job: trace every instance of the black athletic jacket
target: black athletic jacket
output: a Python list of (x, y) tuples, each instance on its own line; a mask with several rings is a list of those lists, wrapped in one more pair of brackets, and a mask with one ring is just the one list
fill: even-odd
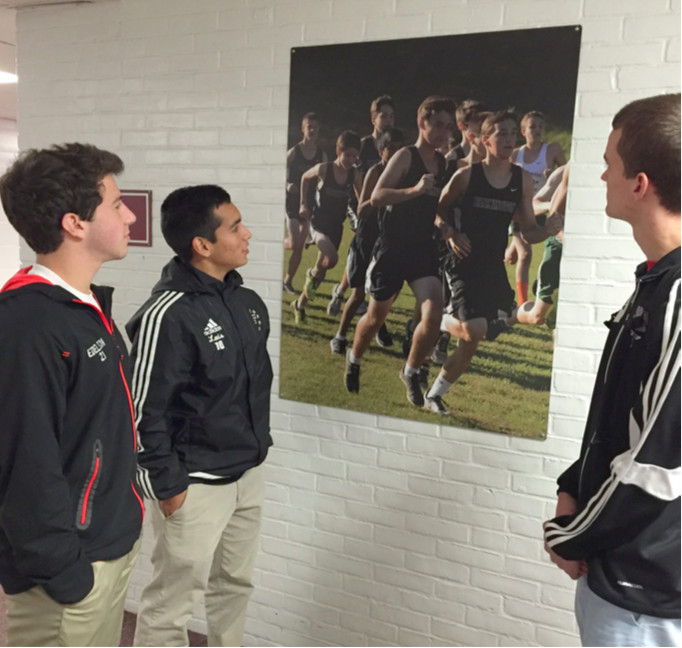
[(110, 315), (112, 288), (91, 286), (104, 314), (41, 277), (27, 274), (28, 268), (17, 273), (0, 292), (0, 583), (7, 594), (17, 594), (40, 584), (53, 599), (63, 604), (74, 603), (86, 597), (93, 585), (92, 561), (117, 559), (129, 553), (140, 534), (144, 510), (134, 482), (136, 467), (136, 439), (127, 381), (128, 357)]
[(549, 546), (564, 559), (586, 559), (588, 563), (588, 584), (597, 595), (618, 606), (637, 613), (668, 618), (680, 618), (680, 494), (682, 477), (680, 473), (680, 252), (678, 248), (661, 259), (648, 273), (646, 263), (637, 268), (637, 288), (624, 307), (606, 323), (610, 330), (597, 378), (580, 457), (558, 480), (559, 490), (567, 492), (578, 500), (578, 514), (555, 518), (546, 525), (545, 538)]
[(133, 342), (132, 354), (135, 364), (132, 390), (140, 441), (138, 477), (144, 494), (153, 499), (167, 499), (185, 490), (190, 482), (223, 483), (237, 480), (247, 470), (258, 465), (265, 459), (271, 441), (269, 423), (272, 370), (266, 347), (269, 330), (268, 311), (256, 292), (243, 288), (241, 276), (233, 270), (220, 282), (175, 257), (165, 267), (151, 297), (127, 324), (126, 329)]

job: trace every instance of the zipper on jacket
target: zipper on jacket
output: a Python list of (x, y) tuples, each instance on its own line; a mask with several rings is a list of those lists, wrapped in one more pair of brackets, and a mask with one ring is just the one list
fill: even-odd
[(103, 449), (101, 441), (98, 438), (93, 445), (92, 462), (88, 477), (83, 486), (78, 508), (76, 524), (77, 528), (83, 530), (88, 528), (90, 524), (92, 515), (92, 506), (88, 506), (94, 498), (96, 488), (101, 474)]
[[(120, 375), (126, 392), (131, 418), (131, 422), (133, 434), (133, 447), (136, 454), (138, 443), (132, 399), (128, 384), (124, 374), (122, 363), (121, 363), (120, 354), (118, 359)], [(94, 307), (93, 305), (83, 301), (74, 299), (73, 301), (93, 308), (99, 315), (107, 331), (114, 341), (116, 347), (116, 338), (114, 333), (113, 318), (108, 322), (102, 310)], [(131, 480), (131, 487), (136, 498), (141, 508), (142, 519), (144, 522), (145, 513), (145, 509), (143, 501), (137, 492)], [(89, 525), (89, 516), (86, 524)], [(100, 456), (101, 454), (101, 442), (100, 444)], [(87, 527), (78, 527), (80, 528), (88, 528)]]
[[(134, 444), (133, 446), (136, 452), (138, 445), (137, 433), (135, 424), (134, 409), (130, 392), (123, 370), (119, 355), (119, 368), (121, 377), (126, 393), (130, 410)], [(74, 302), (88, 306), (94, 309), (100, 317), (107, 331), (114, 341), (114, 345), (116, 346), (116, 338), (114, 333), (113, 318), (110, 323), (107, 320), (102, 310), (94, 307), (93, 305), (83, 301), (74, 299)]]

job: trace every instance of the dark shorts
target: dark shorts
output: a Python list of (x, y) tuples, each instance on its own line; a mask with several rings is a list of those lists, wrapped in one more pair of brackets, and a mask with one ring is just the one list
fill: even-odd
[(515, 294), (508, 281), (504, 267), (492, 269), (497, 272), (461, 272), (457, 270), (456, 261), (454, 259), (445, 265), (445, 277), (449, 286), (451, 294), (447, 310), (452, 315), (463, 322), (478, 318), (482, 318), (488, 321), (498, 318), (500, 310), (510, 317), (515, 305)]
[(339, 248), (343, 237), (343, 223), (335, 225), (329, 223), (311, 222), (311, 237), (317, 244), (317, 236), (321, 234), (329, 238), (337, 252)]
[(346, 267), (348, 280), (350, 288), (365, 288), (367, 270), (372, 259), (372, 253), (375, 241), (360, 239), (360, 241), (356, 235), (351, 242), (348, 253)]
[(543, 257), (538, 270), (538, 284), (536, 294), (537, 298), (548, 304), (553, 304), (553, 294), (559, 288), (560, 272), (560, 264), (563, 245), (557, 237), (553, 236), (548, 238), (545, 242)]
[(386, 301), (401, 291), (404, 282), (411, 283), (420, 278), (432, 276), (440, 280), (440, 266), (436, 242), (432, 241), (413, 248), (406, 248), (387, 245), (380, 239), (377, 243), (370, 266), (367, 271), (368, 286), (367, 291), (376, 301)]
[(300, 206), (300, 202), (298, 194), (294, 195), (287, 193), (285, 203), (285, 210), (288, 218), (300, 221), (301, 219), (299, 213)]

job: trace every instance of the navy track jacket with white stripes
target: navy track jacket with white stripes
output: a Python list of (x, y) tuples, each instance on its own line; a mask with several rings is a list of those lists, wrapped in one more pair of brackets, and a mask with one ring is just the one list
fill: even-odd
[(636, 613), (668, 618), (680, 618), (680, 499), (682, 478), (680, 468), (680, 248), (676, 248), (648, 270), (646, 262), (638, 266), (636, 290), (624, 306), (606, 323), (610, 330), (597, 377), (579, 460), (558, 478), (559, 489), (573, 496), (578, 502), (577, 514), (555, 518), (545, 525), (545, 541), (558, 555), (568, 560), (586, 560), (588, 564), (588, 586), (601, 598)]
[(257, 293), (243, 287), (241, 276), (235, 271), (228, 273), (223, 282), (215, 279), (175, 257), (164, 268), (150, 298), (125, 326), (133, 345), (131, 354), (134, 364), (132, 388), (135, 417), (139, 435), (138, 480), (143, 493), (151, 499), (164, 500), (183, 492), (190, 483), (227, 483), (237, 480), (245, 471), (262, 463), (272, 442), (269, 423), (272, 370), (266, 346), (269, 330), (268, 311)]

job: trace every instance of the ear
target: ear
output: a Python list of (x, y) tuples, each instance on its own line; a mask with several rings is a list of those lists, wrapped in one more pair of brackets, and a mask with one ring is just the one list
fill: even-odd
[(637, 174), (635, 180), (635, 186), (633, 191), (635, 200), (642, 200), (649, 194), (653, 191), (653, 186), (650, 182), (647, 175), (641, 172)]
[(469, 143), (472, 143), (474, 140), (476, 136), (472, 133), (467, 131), (466, 138)]
[(206, 239), (197, 236), (192, 239), (192, 250), (202, 259), (208, 258), (211, 253), (211, 246), (210, 248), (209, 243)]
[(82, 220), (77, 214), (70, 212), (63, 215), (61, 222), (62, 227), (69, 236), (77, 240), (83, 240), (86, 235), (87, 221)]

